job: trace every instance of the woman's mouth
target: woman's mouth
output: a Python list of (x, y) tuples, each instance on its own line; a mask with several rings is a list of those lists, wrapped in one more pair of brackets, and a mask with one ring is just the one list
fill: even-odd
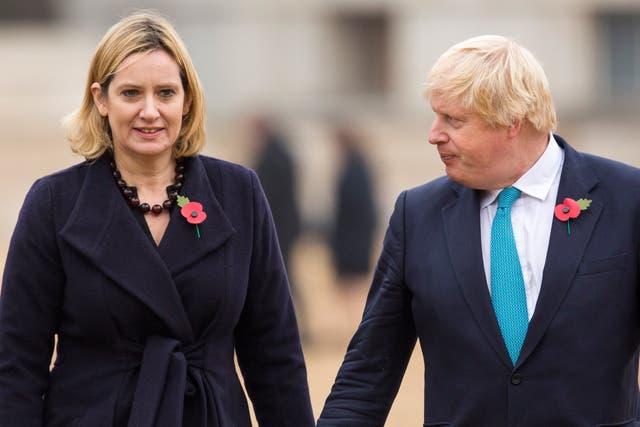
[(144, 138), (150, 139), (155, 137), (159, 135), (163, 128), (134, 128), (135, 132), (139, 135)]

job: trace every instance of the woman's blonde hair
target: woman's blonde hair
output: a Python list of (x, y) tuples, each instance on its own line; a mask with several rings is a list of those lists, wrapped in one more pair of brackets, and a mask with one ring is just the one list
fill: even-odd
[(448, 49), (436, 62), (428, 75), (425, 87), (425, 96), (429, 99), (433, 96), (442, 97), (445, 101), (461, 103), (465, 107), (477, 113), (491, 126), (508, 126), (521, 119), (526, 120), (539, 132), (549, 132), (556, 129), (557, 119), (547, 79), (543, 69), (531, 52), (513, 41), (501, 36), (487, 35), (468, 39)]
[(185, 93), (185, 102), (191, 104), (188, 112), (183, 118), (182, 127), (177, 140), (173, 147), (173, 155), (178, 158), (197, 154), (205, 144), (205, 102), (202, 87), (188, 52), (174, 27), (164, 18), (153, 12), (144, 11), (127, 16), (110, 28), (100, 42), (91, 61), (85, 88), (84, 98), (80, 107), (65, 119), (65, 126), (72, 150), (88, 159), (94, 159), (101, 156), (104, 152), (113, 148), (108, 118), (100, 115), (92, 95), (91, 86), (94, 82), (98, 82), (105, 93), (123, 61), (132, 54), (163, 50), (173, 57), (179, 66), (181, 79)]

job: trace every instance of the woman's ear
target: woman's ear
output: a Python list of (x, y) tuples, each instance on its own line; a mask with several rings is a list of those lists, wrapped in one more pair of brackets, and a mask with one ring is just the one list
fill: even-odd
[(94, 103), (98, 109), (101, 116), (106, 117), (108, 114), (108, 109), (106, 105), (105, 95), (103, 92), (102, 87), (99, 83), (95, 82), (90, 87)]
[(190, 95), (185, 95), (183, 106), (183, 115), (182, 113), (183, 118), (190, 112), (191, 104), (192, 100)]

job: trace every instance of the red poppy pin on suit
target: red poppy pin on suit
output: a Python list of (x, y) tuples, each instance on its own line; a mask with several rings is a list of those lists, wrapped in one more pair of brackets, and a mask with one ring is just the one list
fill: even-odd
[(588, 199), (580, 199), (576, 200), (569, 198), (565, 198), (562, 203), (557, 205), (554, 210), (554, 213), (557, 219), (564, 222), (567, 222), (568, 231), (568, 235), (572, 234), (571, 233), (570, 224), (570, 219), (578, 217), (582, 211), (587, 210), (591, 204), (592, 200)]
[(198, 238), (200, 238), (200, 234), (198, 224), (202, 223), (206, 218), (207, 216), (205, 212), (201, 203), (189, 200), (189, 198), (179, 195), (177, 198), (177, 204), (181, 209), (181, 215), (190, 223), (195, 225)]

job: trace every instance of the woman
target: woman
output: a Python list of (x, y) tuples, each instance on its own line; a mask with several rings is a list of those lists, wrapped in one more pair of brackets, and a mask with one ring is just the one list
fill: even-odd
[[(0, 426), (251, 426), (248, 405), (234, 366), (234, 349), (260, 426), (313, 426), (304, 362), (287, 281), (270, 212), (256, 175), (243, 167), (196, 154), (204, 144), (204, 101), (201, 86), (185, 47), (169, 22), (153, 14), (141, 13), (124, 18), (106, 33), (91, 62), (83, 104), (67, 123), (72, 149), (88, 161), (37, 181), (27, 196), (15, 229), (7, 259), (0, 302)], [(56, 333), (58, 337), (54, 367), (48, 371)]]

